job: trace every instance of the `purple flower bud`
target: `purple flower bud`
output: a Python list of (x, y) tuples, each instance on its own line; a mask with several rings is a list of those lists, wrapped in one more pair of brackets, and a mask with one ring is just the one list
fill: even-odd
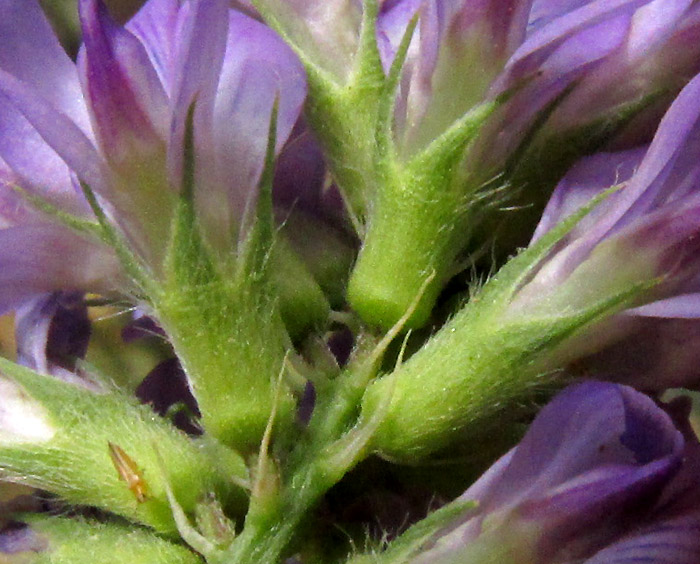
[(643, 555), (655, 562), (696, 562), (700, 556), (700, 541), (697, 532), (700, 521), (700, 498), (697, 494), (699, 445), (695, 436), (687, 436), (687, 444), (670, 416), (647, 397), (626, 386), (589, 382), (566, 389), (542, 410), (519, 445), (492, 466), (460, 499), (478, 501), (477, 506), (432, 538), (427, 549), (411, 560), (411, 564), (459, 562), (479, 563), (483, 562), (540, 563), (570, 562), (603, 563), (624, 562), (632, 554)]

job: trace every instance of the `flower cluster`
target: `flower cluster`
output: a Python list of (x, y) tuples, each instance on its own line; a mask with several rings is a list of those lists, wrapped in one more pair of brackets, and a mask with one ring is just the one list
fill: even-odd
[[(700, 561), (700, 452), (692, 400), (669, 388), (700, 389), (700, 165), (700, 1), (689, 0), (148, 0), (122, 21), (117, 0), (76, 0), (80, 37), (35, 0), (0, 0), (0, 312), (13, 314), (15, 361), (0, 357), (0, 562), (246, 564), (259, 563), (444, 564), (456, 562), (693, 564)], [(121, 313), (117, 331), (105, 332), (103, 317)], [(68, 56), (52, 28), (66, 43), (80, 46)]]

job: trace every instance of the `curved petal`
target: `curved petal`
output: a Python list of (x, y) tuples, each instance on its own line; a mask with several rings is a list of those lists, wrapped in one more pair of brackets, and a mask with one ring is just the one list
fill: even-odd
[(31, 86), (59, 110), (69, 116), (86, 134), (90, 134), (90, 125), (75, 66), (61, 47), (37, 0), (0, 0), (0, 68)]
[(395, 113), (395, 128), (404, 155), (412, 154), (440, 135), (456, 120), (480, 102), (503, 65), (523, 39), (530, 0), (426, 1), (410, 0), (384, 4), (377, 23), (378, 44), (385, 69), (389, 67), (410, 19), (420, 9), (419, 24), (413, 38), (405, 65)]
[(184, 4), (180, 10), (177, 35), (178, 39), (172, 99), (173, 111), (170, 137), (168, 145), (168, 170), (171, 184), (178, 189), (182, 185), (184, 141), (188, 115), (192, 105), (196, 100), (196, 109), (194, 119), (194, 132), (197, 144), (211, 145), (210, 137), (213, 101), (226, 47), (228, 23), (228, 11), (225, 0), (203, 0), (199, 2)]
[(659, 392), (673, 387), (696, 388), (700, 382), (700, 321), (693, 319), (653, 317), (642, 317), (636, 314), (636, 310), (632, 310), (618, 316), (617, 323), (622, 324), (625, 337), (609, 345), (599, 352), (577, 361), (577, 368), (595, 374), (601, 378), (628, 384), (649, 392)]
[[(215, 160), (216, 185), (209, 190), (199, 192), (198, 196), (213, 200), (213, 206), (221, 206), (222, 197), (230, 202), (229, 206), (233, 213), (232, 226), (241, 220), (243, 212), (255, 198), (257, 187), (264, 164), (271, 113), (276, 99), (278, 103), (276, 146), (277, 153), (286, 142), (299, 116), (306, 93), (306, 85), (303, 67), (289, 47), (267, 26), (236, 12), (230, 12), (228, 37), (225, 56), (216, 94), (213, 116), (213, 148), (198, 147), (198, 151), (213, 151)], [(230, 234), (232, 225), (217, 225), (215, 229)], [(201, 200), (206, 210), (212, 209)]]
[(694, 511), (689, 514), (659, 521), (650, 526), (644, 527), (607, 547), (582, 563), (585, 564), (695, 564), (700, 561), (700, 511)]
[(520, 444), (502, 459), (459, 499), (477, 501), (479, 505), (460, 518), (461, 523), (438, 538), (433, 546), (413, 560), (411, 564), (500, 561), (499, 556), (514, 562), (569, 562), (590, 556), (607, 543), (616, 539), (632, 519), (638, 520), (653, 513), (664, 489), (681, 468), (685, 443), (682, 433), (677, 430), (672, 419), (649, 398), (625, 386), (595, 382), (587, 382), (567, 389), (554, 398), (538, 415)]
[(67, 116), (55, 108), (34, 89), (0, 69), (0, 97), (13, 105), (40, 136), (65, 162), (81, 179), (89, 184), (95, 191), (104, 193), (108, 191), (105, 179), (103, 162), (93, 144), (78, 126)]
[[(549, 58), (558, 51), (561, 58), (562, 46), (569, 40), (576, 37), (579, 32), (592, 28), (604, 22), (616, 21), (618, 17), (623, 16), (622, 24), (626, 19), (629, 27), (629, 19), (637, 8), (647, 3), (649, 0), (596, 0), (585, 3), (576, 9), (562, 14), (536, 29), (513, 54), (506, 68), (506, 75), (512, 80), (516, 78), (523, 78), (540, 67), (541, 63)], [(587, 47), (592, 49), (590, 54), (572, 49), (572, 53), (590, 60), (601, 57), (596, 44), (591, 44)], [(607, 41), (604, 35), (598, 37), (605, 43)]]
[(169, 104), (162, 85), (141, 42), (129, 32), (118, 26), (111, 20), (102, 0), (81, 0), (79, 4), (84, 43), (84, 47), (79, 58), (79, 64), (84, 90), (89, 101), (89, 107), (95, 130), (104, 154), (109, 161), (118, 165), (129, 162), (142, 153), (148, 155), (156, 151), (166, 138), (169, 125)]
[(175, 59), (177, 40), (176, 36), (180, 6), (179, 0), (149, 0), (124, 27), (136, 36), (141, 42), (168, 96), (172, 97), (174, 85)]
[(69, 290), (86, 290), (106, 293), (127, 287), (118, 260), (108, 248), (79, 236), (64, 227), (47, 223), (12, 227), (0, 231), (0, 312), (4, 313), (36, 295), (62, 289)]
[[(646, 152), (646, 147), (617, 153), (599, 153), (582, 159), (574, 165), (556, 187), (545, 209), (533, 236), (531, 243), (536, 241), (553, 227), (584, 206), (595, 196), (612, 186), (618, 185), (628, 181), (638, 167)], [(602, 212), (601, 205), (587, 215), (568, 235), (566, 239), (572, 239), (578, 234), (585, 233)]]
[(629, 314), (637, 315), (647, 317), (676, 318), (679, 319), (693, 319), (700, 318), (700, 294), (696, 293), (678, 295), (667, 299), (657, 301), (628, 311)]
[(4, 160), (0, 176), (0, 215), (7, 226), (36, 215), (12, 188), (18, 186), (34, 194), (39, 195), (65, 211), (78, 215), (84, 215), (88, 210), (82, 196), (76, 193), (69, 168), (61, 158), (44, 140), (19, 110), (0, 93), (0, 159)]
[[(670, 418), (647, 397), (627, 387), (597, 382), (590, 382), (567, 388), (542, 410), (515, 451), (507, 468), (477, 500), (485, 512), (493, 508), (516, 504), (523, 500), (537, 498), (569, 481), (602, 467), (637, 468), (644, 474), (643, 466), (661, 460), (671, 465), (679, 461), (683, 443), (682, 436), (675, 428)], [(468, 498), (469, 491), (463, 495)]]
[(261, 12), (271, 15), (281, 23), (290, 41), (306, 53), (311, 54), (310, 58), (342, 83), (351, 71), (353, 58), (358, 46), (362, 16), (362, 2), (358, 0), (259, 0), (256, 4)]

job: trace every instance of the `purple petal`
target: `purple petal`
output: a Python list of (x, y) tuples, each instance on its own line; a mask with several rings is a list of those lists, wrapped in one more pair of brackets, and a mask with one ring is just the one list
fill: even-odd
[(661, 300), (639, 307), (629, 310), (628, 313), (640, 316), (685, 319), (695, 319), (700, 318), (700, 294), (696, 293), (690, 294), (682, 294), (666, 299)]
[(635, 309), (617, 317), (617, 324), (623, 324), (622, 331), (626, 336), (595, 354), (579, 361), (578, 366), (602, 378), (632, 385), (639, 389), (658, 392), (675, 387), (696, 388), (700, 382), (700, 322), (696, 319), (686, 319), (643, 318), (635, 315)]
[[(615, 235), (618, 247), (649, 251), (655, 256), (649, 256), (650, 273), (655, 276), (660, 274), (657, 269), (665, 269), (670, 284), (677, 284), (670, 295), (679, 291), (678, 283), (698, 270), (694, 245), (698, 222), (697, 214), (698, 196), (694, 195), (700, 173), (696, 155), (700, 149), (700, 76), (694, 79), (685, 87), (664, 117), (652, 143), (624, 188), (608, 198), (569, 237), (570, 243), (538, 273), (537, 278), (546, 285), (556, 284), (568, 276), (605, 239)], [(538, 228), (537, 236), (553, 223), (557, 208), (570, 209), (574, 204), (561, 204), (574, 193), (580, 175), (585, 181), (587, 175), (594, 180), (586, 190), (595, 191), (596, 174), (591, 169), (599, 163), (602, 168), (599, 180), (609, 180), (618, 157), (626, 177), (637, 159), (634, 152), (615, 156), (597, 156), (583, 161), (555, 192), (555, 200), (548, 208), (542, 226)], [(690, 287), (689, 292), (697, 291), (697, 287)]]
[[(185, 374), (177, 358), (172, 358), (159, 363), (144, 379), (136, 390), (136, 395), (141, 402), (151, 405), (155, 412), (162, 416), (166, 415), (171, 407), (181, 403), (185, 405), (192, 415), (199, 417), (200, 415), (196, 400), (192, 394)], [(196, 427), (186, 413), (179, 411), (173, 419), (177, 427), (191, 434), (201, 434), (201, 429)]]
[[(489, 490), (482, 493), (478, 499), (482, 503), (483, 511), (543, 495), (552, 488), (558, 488), (567, 481), (604, 466), (613, 465), (633, 471), (637, 467), (642, 477), (646, 472), (644, 465), (662, 462), (663, 468), (654, 470), (660, 472), (676, 463), (683, 445), (682, 437), (674, 427), (669, 417), (647, 397), (627, 387), (594, 382), (590, 382), (568, 388), (542, 410), (517, 448), (508, 466)], [(469, 498), (469, 490), (464, 497)]]
[(85, 215), (89, 213), (83, 198), (76, 193), (69, 168), (54, 150), (48, 145), (17, 108), (0, 94), (0, 156), (4, 162), (4, 172), (0, 173), (1, 194), (0, 215), (8, 225), (27, 220), (32, 216), (37, 216), (36, 212), (13, 190), (13, 186), (19, 186), (28, 191), (44, 198), (65, 211), (78, 215)]
[[(231, 203), (231, 209), (238, 213), (234, 220), (240, 220), (241, 212), (249, 206), (249, 201), (254, 197), (264, 163), (271, 112), (276, 98), (278, 103), (276, 150), (280, 152), (299, 116), (306, 93), (305, 75), (302, 66), (290, 48), (269, 28), (258, 22), (241, 14), (230, 12), (228, 41), (214, 106), (213, 119), (213, 137), (217, 194), (211, 190), (201, 190), (199, 194), (210, 202), (211, 206), (204, 204), (205, 209), (220, 208), (222, 193)], [(230, 226), (220, 225), (217, 228), (230, 233)]]
[[(45, 143), (49, 145), (81, 179), (89, 184), (94, 190), (104, 193), (108, 190), (104, 180), (104, 164), (92, 143), (78, 126), (67, 116), (56, 109), (34, 89), (0, 69), (0, 98), (14, 106), (41, 137)], [(1, 156), (7, 161), (7, 153)]]
[[(385, 70), (389, 68), (409, 21), (417, 10), (421, 10), (418, 28), (415, 32), (405, 65), (395, 115), (397, 135), (405, 153), (409, 154), (426, 145), (475, 105), (481, 102), (491, 82), (523, 38), (529, 5), (529, 0), (488, 0), (448, 2), (441, 0), (386, 3), (382, 8), (377, 24), (378, 43)], [(455, 73), (454, 68), (469, 69), (469, 73)]]
[(335, 187), (325, 188), (326, 167), (321, 148), (308, 130), (298, 124), (299, 133), (292, 136), (279, 155), (275, 163), (274, 196), (275, 205), (288, 210), (299, 207), (309, 214), (329, 219), (337, 225), (343, 222), (345, 210), (342, 198)]
[(111, 20), (102, 0), (81, 0), (79, 5), (84, 41), (84, 48), (79, 58), (81, 77), (97, 135), (104, 153), (110, 162), (120, 164), (157, 150), (167, 135), (169, 124), (169, 106), (166, 94), (143, 46), (137, 38)]
[(118, 261), (111, 251), (102, 245), (88, 240), (61, 226), (50, 224), (37, 224), (12, 227), (0, 231), (0, 312), (4, 312), (37, 295), (62, 289), (79, 291), (84, 290), (108, 293), (127, 287)]
[[(579, 65), (598, 59), (607, 51), (609, 52), (616, 43), (601, 33), (597, 37), (604, 46), (602, 51), (597, 43), (589, 43), (590, 54), (586, 53), (585, 46), (576, 38), (581, 31), (598, 29), (609, 32), (615, 29), (618, 43), (624, 36), (622, 32), (628, 29), (631, 17), (635, 9), (645, 4), (646, 0), (599, 0), (586, 3), (578, 9), (562, 14), (531, 34), (513, 55), (506, 69), (506, 76), (521, 78), (539, 69), (542, 63), (553, 56), (562, 63), (566, 62), (567, 55), (575, 57)], [(603, 28), (596, 28), (599, 24), (603, 24)], [(574, 42), (567, 47), (569, 40)], [(609, 27), (610, 23), (614, 23), (613, 28)], [(596, 37), (594, 33), (591, 38)]]
[(650, 526), (644, 527), (602, 550), (592, 557), (586, 560), (583, 564), (695, 564), (700, 561), (700, 511), (696, 511), (687, 515), (659, 521)]
[(33, 0), (0, 0), (0, 68), (28, 84), (60, 111), (70, 117), (88, 135), (90, 130), (87, 111), (82, 95), (75, 66), (61, 47), (37, 1)]
[[(697, 29), (694, 38), (687, 38), (692, 29), (688, 29), (694, 8), (688, 0), (654, 0), (638, 9), (633, 16), (629, 34), (622, 45), (593, 70), (585, 75), (548, 120), (547, 130), (559, 132), (574, 129), (594, 120), (601, 120), (618, 113), (619, 108), (627, 107), (650, 93), (664, 91), (674, 95), (686, 79), (681, 77), (689, 77), (700, 71), (700, 45), (697, 41)], [(649, 118), (643, 113), (635, 119), (638, 128), (650, 129), (659, 123), (656, 111), (649, 111)]]
[[(396, 52), (409, 22), (419, 8), (423, 7), (424, 11), (421, 15), (422, 20), (425, 16), (425, 10), (431, 10), (435, 3), (422, 0), (403, 0), (398, 2), (386, 1), (382, 4), (377, 21), (377, 42), (385, 72), (388, 72)], [(421, 33), (419, 28), (416, 33)]]
[(331, 75), (337, 78), (339, 83), (344, 83), (353, 66), (353, 59), (357, 50), (362, 14), (362, 0), (259, 0), (258, 5), (274, 15), (283, 24), (291, 42), (296, 45), (304, 52), (310, 54), (310, 59)]
[(145, 338), (151, 337), (166, 338), (165, 332), (156, 322), (153, 318), (149, 316), (141, 310), (137, 308), (132, 314), (133, 320), (124, 327), (121, 332), (121, 338), (126, 343), (130, 343)]
[(211, 147), (212, 113), (216, 89), (225, 51), (228, 25), (228, 11), (225, 0), (203, 0), (199, 2), (186, 4), (181, 9), (177, 35), (179, 39), (177, 52), (172, 99), (173, 103), (173, 112), (168, 150), (168, 169), (172, 186), (180, 187), (183, 173), (183, 152), (187, 117), (191, 106), (196, 101), (196, 110), (194, 120), (195, 143)]
[(640, 8), (636, 13), (630, 35), (628, 39), (626, 49), (628, 57), (633, 60), (650, 52), (660, 43), (669, 37), (674, 31), (676, 26), (693, 2), (693, 0), (654, 0)]
[[(646, 147), (618, 153), (599, 153), (581, 160), (571, 168), (555, 189), (545, 209), (531, 241), (536, 241), (553, 227), (584, 206), (595, 196), (610, 187), (626, 182), (638, 167), (646, 151)], [(599, 216), (602, 210), (600, 205), (581, 221), (567, 238), (571, 239), (579, 233), (584, 233)]]
[(694, 181), (698, 171), (696, 156), (700, 146), (700, 76), (696, 76), (680, 93), (663, 118), (646, 155), (626, 192), (626, 207), (622, 207), (609, 221), (617, 220), (617, 226), (624, 225), (627, 221), (665, 201), (684, 195), (695, 186), (687, 184), (687, 179)]
[(83, 358), (86, 354), (91, 331), (91, 326), (82, 294), (56, 292), (32, 299), (17, 310), (15, 318), (15, 331), (17, 343), (17, 362), (41, 373), (63, 375), (66, 371), (74, 372), (76, 360)]
[(515, 150), (537, 115), (571, 84), (585, 74), (591, 72), (624, 43), (629, 33), (635, 10), (646, 2), (642, 0), (596, 0), (556, 18), (532, 32), (511, 57), (500, 76), (491, 86), (490, 95), (494, 96), (502, 92), (514, 89), (516, 93), (493, 119), (487, 135), (494, 139), (472, 157), (483, 164), (500, 168), (502, 161)]
[(0, 554), (16, 554), (26, 552), (41, 552), (46, 550), (49, 546), (47, 540), (39, 535), (26, 525), (21, 523), (12, 522), (0, 530)]
[(621, 564), (626, 563), (685, 564), (693, 564), (700, 561), (700, 475), (697, 470), (700, 466), (700, 445), (688, 419), (692, 409), (692, 404), (688, 398), (681, 397), (666, 406), (687, 438), (682, 468), (665, 490), (661, 500), (654, 512), (635, 527), (629, 530), (609, 546), (594, 555), (584, 564)]
[(595, 382), (588, 382), (569, 388), (557, 396), (540, 413), (519, 445), (494, 465), (461, 499), (478, 501), (478, 506), (462, 516), (462, 523), (438, 539), (433, 547), (411, 562), (422, 563), (468, 561), (473, 549), (484, 555), (494, 542), (518, 552), (520, 561), (567, 562), (587, 557), (618, 537), (621, 529), (653, 512), (671, 478), (678, 475), (683, 459), (684, 439), (669, 416), (649, 398), (625, 386)]
[(174, 87), (175, 57), (177, 50), (177, 34), (180, 5), (179, 0), (149, 0), (124, 27), (136, 36), (141, 42), (168, 96), (172, 97)]

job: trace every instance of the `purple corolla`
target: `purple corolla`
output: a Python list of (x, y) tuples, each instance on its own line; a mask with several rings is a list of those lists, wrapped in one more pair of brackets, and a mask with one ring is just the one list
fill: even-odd
[(548, 120), (549, 133), (573, 130), (607, 116), (611, 118), (627, 104), (639, 103), (644, 96), (680, 87), (679, 77), (691, 75), (700, 70), (696, 38), (700, 32), (700, 10), (693, 1), (603, 0), (568, 2), (510, 0), (506, 2), (487, 0), (476, 2), (436, 0), (405, 0), (384, 3), (378, 22), (378, 38), (384, 66), (388, 69), (410, 17), (420, 9), (419, 26), (407, 59), (396, 117), (398, 143), (408, 155), (426, 145), (471, 108), (491, 97), (512, 89), (515, 93), (487, 127), (487, 138), (480, 139), (472, 165), (499, 169), (523, 137), (539, 112), (573, 85)]
[(478, 504), (432, 537), (422, 552), (410, 560), (411, 564), (483, 563), (487, 562), (548, 564), (572, 562), (592, 563), (652, 562), (658, 564), (691, 564), (700, 560), (700, 497), (698, 491), (700, 472), (700, 445), (689, 427), (679, 422), (684, 432), (679, 431), (673, 419), (681, 419), (682, 405), (670, 404), (671, 416), (644, 395), (625, 386), (591, 381), (568, 388), (542, 410), (519, 445), (494, 464), (459, 500), (475, 500)]
[[(93, 218), (79, 185), (88, 185), (137, 258), (158, 278), (162, 271), (177, 199), (185, 172), (183, 160), (188, 117), (192, 113), (195, 201), (199, 224), (212, 251), (223, 257), (235, 256), (239, 235), (246, 225), (246, 211), (254, 207), (257, 184), (262, 173), (272, 107), (278, 99), (277, 151), (284, 144), (299, 114), (305, 95), (305, 73), (291, 51), (268, 27), (231, 9), (224, 0), (150, 0), (123, 28), (113, 22), (101, 0), (82, 0), (79, 4), (84, 43), (75, 65), (60, 47), (36, 1), (20, 2), (1, 0), (0, 5), (0, 163), (1, 202), (0, 261), (2, 271), (0, 309), (5, 310), (35, 294), (59, 288), (105, 292), (130, 289), (115, 253), (87, 229), (76, 230), (55, 218), (62, 213), (80, 221)], [(45, 206), (32, 206), (17, 190), (50, 203), (56, 209), (47, 215)]]
[[(618, 372), (621, 364), (633, 363), (623, 371), (631, 377), (641, 377), (643, 387), (652, 388), (693, 383), (698, 377), (693, 354), (678, 355), (680, 348), (679, 331), (692, 340), (697, 332), (693, 322), (699, 316), (700, 266), (700, 169), (696, 161), (700, 146), (700, 77), (696, 77), (682, 91), (663, 119), (651, 145), (619, 153), (602, 153), (584, 159), (575, 166), (557, 187), (536, 230), (533, 243), (594, 196), (611, 186), (621, 186), (617, 191), (609, 195), (560, 240), (547, 258), (534, 269), (508, 306), (506, 316), (561, 314), (592, 306), (637, 287), (623, 311), (601, 322), (595, 334), (588, 333), (565, 346), (564, 357), (579, 359), (584, 353), (598, 353), (619, 340), (612, 353), (608, 350), (590, 360), (600, 370)], [(653, 359), (647, 354), (625, 354), (626, 346), (639, 351), (633, 340), (652, 345), (659, 358)], [(661, 377), (666, 372), (670, 380)]]

